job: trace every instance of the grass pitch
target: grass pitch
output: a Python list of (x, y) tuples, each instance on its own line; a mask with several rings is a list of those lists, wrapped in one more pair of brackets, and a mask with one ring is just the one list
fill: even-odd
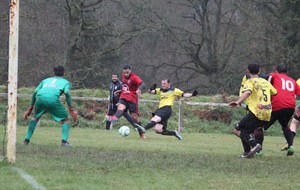
[[(264, 156), (251, 159), (243, 159), (238, 156), (243, 152), (242, 147), (239, 139), (233, 135), (194, 133), (182, 132), (183, 140), (179, 141), (174, 137), (158, 135), (148, 130), (147, 139), (138, 139), (138, 133), (132, 130), (128, 137), (120, 137), (117, 127), (110, 131), (85, 128), (71, 128), (69, 142), (75, 146), (71, 147), (60, 147), (61, 129), (57, 127), (37, 127), (29, 146), (21, 145), (27, 128), (19, 126), (17, 130), (17, 157), (15, 165), (11, 165), (4, 161), (0, 162), (0, 179), (1, 189), (26, 189), (72, 190), (84, 190), (88, 189), (93, 190), (116, 190), (120, 189), (124, 190), (147, 189), (151, 190), (188, 189), (261, 189), (300, 189), (300, 166), (299, 162), (300, 156), (300, 140), (295, 137), (295, 156), (287, 157), (285, 152), (279, 151), (285, 141), (283, 137), (265, 137)], [(20, 169), (31, 177), (28, 183), (15, 169)], [(5, 128), (1, 125), (0, 131), (2, 135)], [(35, 186), (31, 181), (37, 182), (41, 186)], [(1, 143), (4, 137), (0, 137)], [(4, 146), (1, 146), (1, 154)]]

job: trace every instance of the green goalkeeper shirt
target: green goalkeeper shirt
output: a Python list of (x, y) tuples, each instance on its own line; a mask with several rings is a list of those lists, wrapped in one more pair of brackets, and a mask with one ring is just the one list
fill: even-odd
[(51, 101), (55, 102), (59, 100), (60, 95), (65, 94), (67, 104), (70, 108), (72, 106), (72, 102), (70, 92), (71, 85), (70, 82), (62, 77), (54, 76), (56, 77), (51, 77), (43, 80), (38, 86), (35, 90), (32, 97), (30, 105), (32, 106), (36, 103), (35, 102), (37, 96), (47, 98), (47, 101)]

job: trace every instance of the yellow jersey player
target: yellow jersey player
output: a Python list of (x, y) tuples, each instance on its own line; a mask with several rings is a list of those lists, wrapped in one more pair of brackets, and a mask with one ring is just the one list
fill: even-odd
[[(244, 150), (244, 153), (240, 156), (243, 158), (249, 158), (262, 149), (262, 147), (253, 137), (252, 133), (258, 128), (265, 125), (270, 119), (272, 110), (271, 101), (271, 96), (277, 94), (276, 90), (267, 80), (263, 79), (258, 76), (259, 70), (259, 64), (255, 63), (250, 63), (248, 66), (248, 70), (250, 77), (245, 83), (243, 88), (242, 93), (238, 100), (230, 102), (229, 105), (231, 107), (235, 107), (241, 104), (244, 100), (248, 99), (248, 107), (249, 111), (247, 115), (238, 123), (234, 129), (234, 134), (241, 139)], [(263, 135), (263, 133), (260, 134)]]
[(182, 140), (182, 136), (180, 135), (178, 131), (174, 130), (174, 131), (167, 130), (167, 124), (172, 112), (172, 108), (176, 99), (180, 97), (190, 97), (198, 95), (198, 93), (195, 89), (193, 93), (188, 93), (184, 92), (177, 88), (171, 87), (171, 85), (170, 80), (164, 78), (161, 82), (161, 88), (156, 88), (156, 84), (150, 87), (149, 92), (149, 93), (154, 94), (156, 94), (160, 95), (159, 108), (153, 113), (152, 114), (153, 116), (149, 123), (144, 127), (145, 131), (155, 126), (155, 132), (159, 134), (164, 135), (175, 136), (177, 139)]

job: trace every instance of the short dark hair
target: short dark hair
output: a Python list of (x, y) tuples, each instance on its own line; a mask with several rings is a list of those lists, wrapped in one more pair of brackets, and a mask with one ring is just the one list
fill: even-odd
[(259, 73), (259, 63), (256, 61), (252, 61), (248, 66), (249, 73), (253, 75), (255, 75)]
[(123, 67), (123, 70), (127, 70), (127, 69), (131, 70), (131, 66), (127, 64), (126, 63)]
[(54, 67), (53, 71), (55, 76), (60, 76), (60, 77), (64, 75), (65, 69), (63, 66), (57, 66), (55, 67)]
[(282, 64), (278, 64), (276, 68), (276, 71), (279, 73), (287, 73), (287, 66), (285, 64), (281, 63)]
[(118, 77), (120, 76), (116, 73), (112, 73), (112, 75), (116, 75)]
[(161, 80), (164, 81), (168, 81), (166, 82), (170, 83), (170, 80), (166, 78)]

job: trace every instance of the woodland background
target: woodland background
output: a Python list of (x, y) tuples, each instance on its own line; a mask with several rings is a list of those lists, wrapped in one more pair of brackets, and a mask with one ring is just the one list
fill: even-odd
[[(52, 75), (52, 68), (59, 64), (64, 65), (67, 69), (66, 78), (71, 81), (74, 89), (85, 88), (94, 88), (107, 89), (111, 79), (111, 72), (121, 73), (123, 64), (130, 64), (133, 70), (143, 79), (147, 86), (159, 82), (163, 78), (169, 77), (174, 85), (184, 90), (198, 89), (201, 94), (213, 94), (224, 92), (231, 94), (237, 94), (241, 79), (249, 62), (256, 60), (260, 61), (264, 72), (268, 73), (274, 70), (276, 64), (285, 62), (289, 67), (289, 75), (296, 79), (300, 77), (300, 66), (299, 62), (300, 54), (300, 0), (154, 0), (20, 0), (19, 45), (19, 87), (30, 87), (35, 86), (43, 79)], [(7, 80), (8, 62), (9, 12), (10, 0), (0, 0), (0, 85), (5, 85)]]

